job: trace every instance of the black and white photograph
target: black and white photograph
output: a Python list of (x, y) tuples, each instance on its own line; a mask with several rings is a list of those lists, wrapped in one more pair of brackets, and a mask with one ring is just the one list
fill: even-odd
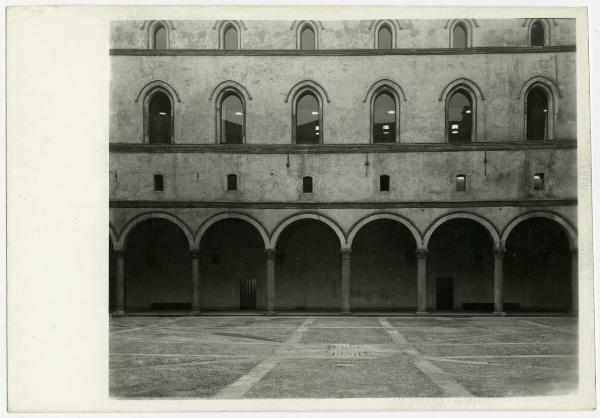
[(592, 215), (592, 150), (588, 35), (592, 37), (586, 7), (461, 7), (433, 8), (390, 6), (110, 6), (12, 7), (7, 10), (7, 403), (11, 412), (323, 412), (457, 410), (590, 410), (596, 408)]

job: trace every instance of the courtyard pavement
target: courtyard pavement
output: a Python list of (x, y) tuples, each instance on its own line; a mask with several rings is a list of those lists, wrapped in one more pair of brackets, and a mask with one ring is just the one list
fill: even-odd
[(488, 397), (558, 395), (577, 390), (577, 319), (572, 317), (427, 316), (184, 316), (177, 317), (123, 316), (110, 318), (110, 395), (119, 398), (147, 398), (151, 397), (236, 399), (245, 398), (434, 397)]

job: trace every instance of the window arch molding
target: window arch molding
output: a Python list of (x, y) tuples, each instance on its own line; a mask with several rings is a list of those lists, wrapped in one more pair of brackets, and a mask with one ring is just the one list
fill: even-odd
[(171, 20), (153, 20), (149, 21), (144, 21), (144, 22), (140, 29), (145, 30), (147, 39), (147, 45), (148, 49), (154, 49), (154, 35), (156, 30), (161, 26), (165, 28), (166, 34), (166, 40), (167, 48), (170, 48), (170, 40), (171, 31), (175, 30), (175, 26)]
[(372, 30), (374, 35), (373, 36), (374, 40), (373, 41), (374, 49), (379, 49), (379, 32), (382, 27), (386, 27), (390, 30), (392, 37), (392, 49), (395, 49), (397, 46), (397, 34), (399, 30), (402, 30), (402, 27), (398, 20), (394, 19), (394, 20), (385, 19), (383, 20), (379, 20), (373, 21), (369, 27), (369, 30)]
[(449, 32), (449, 47), (452, 48), (454, 47), (454, 30), (457, 26), (462, 25), (466, 33), (466, 47), (469, 48), (473, 46), (473, 29), (479, 26), (475, 19), (454, 19), (452, 20), (448, 20), (443, 28), (448, 28)]
[(394, 143), (400, 142), (401, 114), (401, 101), (407, 101), (403, 90), (399, 84), (389, 79), (383, 79), (374, 83), (369, 89), (363, 101), (363, 103), (369, 102), (370, 128), (370, 143), (374, 143), (374, 134), (373, 130), (374, 120), (374, 108), (375, 102), (379, 95), (384, 93), (389, 95), (394, 99), (395, 105), (395, 123), (396, 127), (395, 132), (395, 139)]
[(232, 20), (224, 20), (222, 21), (217, 21), (213, 27), (214, 30), (215, 28), (218, 32), (218, 45), (219, 49), (225, 49), (225, 33), (228, 28), (232, 27), (236, 29), (238, 49), (242, 49), (242, 40), (241, 33), (242, 29), (247, 29), (242, 21)]
[(471, 136), (471, 142), (476, 142), (478, 138), (482, 137), (483, 131), (483, 124), (478, 123), (478, 120), (485, 120), (483, 113), (483, 106), (479, 105), (481, 101), (485, 100), (485, 97), (477, 85), (471, 80), (465, 78), (461, 78), (453, 81), (445, 87), (438, 98), (438, 100), (444, 104), (444, 117), (445, 121), (444, 125), (445, 137), (445, 143), (449, 142), (449, 131), (448, 127), (449, 121), (449, 103), (454, 93), (461, 91), (467, 94), (471, 102), (473, 130)]
[(534, 89), (539, 88), (545, 93), (548, 103), (548, 111), (546, 140), (551, 140), (555, 139), (554, 130), (555, 121), (558, 115), (558, 100), (560, 96), (560, 90), (554, 81), (548, 78), (541, 76), (537, 76), (530, 79), (522, 86), (519, 97), (523, 111), (523, 140), (527, 140), (527, 119), (528, 97), (530, 92)]
[(317, 100), (319, 108), (319, 115), (318, 125), (320, 130), (319, 143), (323, 143), (323, 138), (325, 135), (323, 125), (324, 106), (325, 100), (328, 104), (330, 101), (325, 89), (315, 82), (311, 80), (305, 80), (294, 85), (284, 100), (285, 104), (291, 101), (291, 137), (292, 143), (296, 143), (297, 108), (298, 100), (307, 93), (312, 94)]
[(215, 105), (215, 125), (216, 143), (223, 143), (222, 138), (223, 133), (221, 124), (223, 101), (231, 95), (235, 95), (241, 101), (243, 117), (242, 124), (242, 143), (246, 143), (246, 125), (247, 103), (251, 98), (246, 89), (242, 86), (235, 82), (224, 82), (219, 85), (217, 89), (214, 90), (209, 99), (211, 101), (214, 97)]
[(302, 50), (301, 45), (301, 36), (304, 29), (309, 28), (314, 32), (315, 41), (314, 50), (319, 50), (320, 42), (320, 38), (319, 27), (315, 21), (308, 20), (304, 21), (296, 21), (299, 22), (295, 25), (296, 29), (296, 50)]
[(142, 103), (143, 109), (143, 138), (142, 142), (148, 144), (150, 143), (150, 124), (151, 120), (150, 115), (150, 105), (152, 100), (156, 94), (162, 94), (168, 98), (170, 102), (171, 111), (170, 118), (170, 133), (169, 144), (174, 143), (174, 131), (175, 123), (174, 125), (175, 113), (175, 101), (172, 92), (168, 89), (161, 85), (156, 85), (152, 88), (148, 89), (144, 96), (144, 99)]
[(533, 25), (537, 22), (541, 24), (543, 28), (544, 32), (544, 46), (551, 45), (551, 27), (550, 20), (545, 18), (528, 18), (523, 22), (523, 27), (526, 27), (527, 33), (527, 46), (531, 46), (532, 40), (531, 33)]

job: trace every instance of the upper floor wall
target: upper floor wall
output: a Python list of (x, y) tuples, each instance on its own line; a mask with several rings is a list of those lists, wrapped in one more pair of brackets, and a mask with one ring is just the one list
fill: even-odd
[[(221, 49), (224, 45), (223, 32), (229, 25), (233, 25), (237, 32), (240, 49), (263, 50), (294, 50), (299, 48), (299, 31), (307, 24), (315, 31), (316, 49), (324, 50), (333, 49), (374, 49), (377, 45), (377, 33), (382, 24), (387, 26), (392, 34), (392, 48), (447, 48), (452, 46), (452, 32), (457, 24), (462, 24), (466, 32), (467, 47), (525, 47), (531, 45), (531, 26), (538, 20), (544, 29), (545, 45), (574, 45), (576, 37), (575, 28), (575, 19), (444, 19), (437, 20), (401, 19), (352, 21), (204, 21), (160, 21), (166, 29), (166, 40), (168, 49)], [(153, 32), (156, 27), (154, 21), (117, 21), (112, 23), (110, 44), (112, 49), (145, 49), (154, 47)]]

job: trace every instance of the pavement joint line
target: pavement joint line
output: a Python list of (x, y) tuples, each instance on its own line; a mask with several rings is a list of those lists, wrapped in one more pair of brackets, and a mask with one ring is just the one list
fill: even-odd
[(290, 352), (294, 351), (293, 345), (298, 343), (302, 338), (316, 318), (310, 317), (303, 322), (271, 357), (264, 360), (259, 363), (247, 373), (231, 384), (218, 391), (213, 397), (215, 399), (240, 399), (257, 383), (273, 369), (280, 361), (289, 356)]
[(494, 333), (490, 334), (478, 335), (467, 337), (463, 337), (447, 339), (437, 340), (437, 342), (444, 342), (461, 341), (470, 340), (476, 338), (482, 338), (495, 336), (506, 335), (510, 332), (502, 332), (500, 333)]
[[(402, 351), (413, 358), (415, 366), (424, 374), (436, 385), (441, 389), (443, 396), (460, 397), (471, 397), (475, 396), (450, 375), (435, 365), (424, 357), (414, 348), (403, 348)], [(391, 326), (386, 318), (378, 317), (379, 321), (390, 337), (394, 341), (401, 345), (406, 345), (408, 342), (404, 336), (397, 330)]]
[(577, 335), (577, 332), (575, 331), (566, 330), (562, 328), (550, 326), (548, 325), (538, 323), (533, 321), (520, 319), (520, 322), (540, 327), (550, 329), (564, 333), (572, 335)]
[(167, 324), (177, 321), (183, 318), (184, 317), (179, 317), (159, 324), (155, 323), (151, 323), (146, 325), (132, 328), (122, 329), (114, 331), (109, 331), (109, 334), (123, 333), (149, 328), (159, 328), (164, 325)]

